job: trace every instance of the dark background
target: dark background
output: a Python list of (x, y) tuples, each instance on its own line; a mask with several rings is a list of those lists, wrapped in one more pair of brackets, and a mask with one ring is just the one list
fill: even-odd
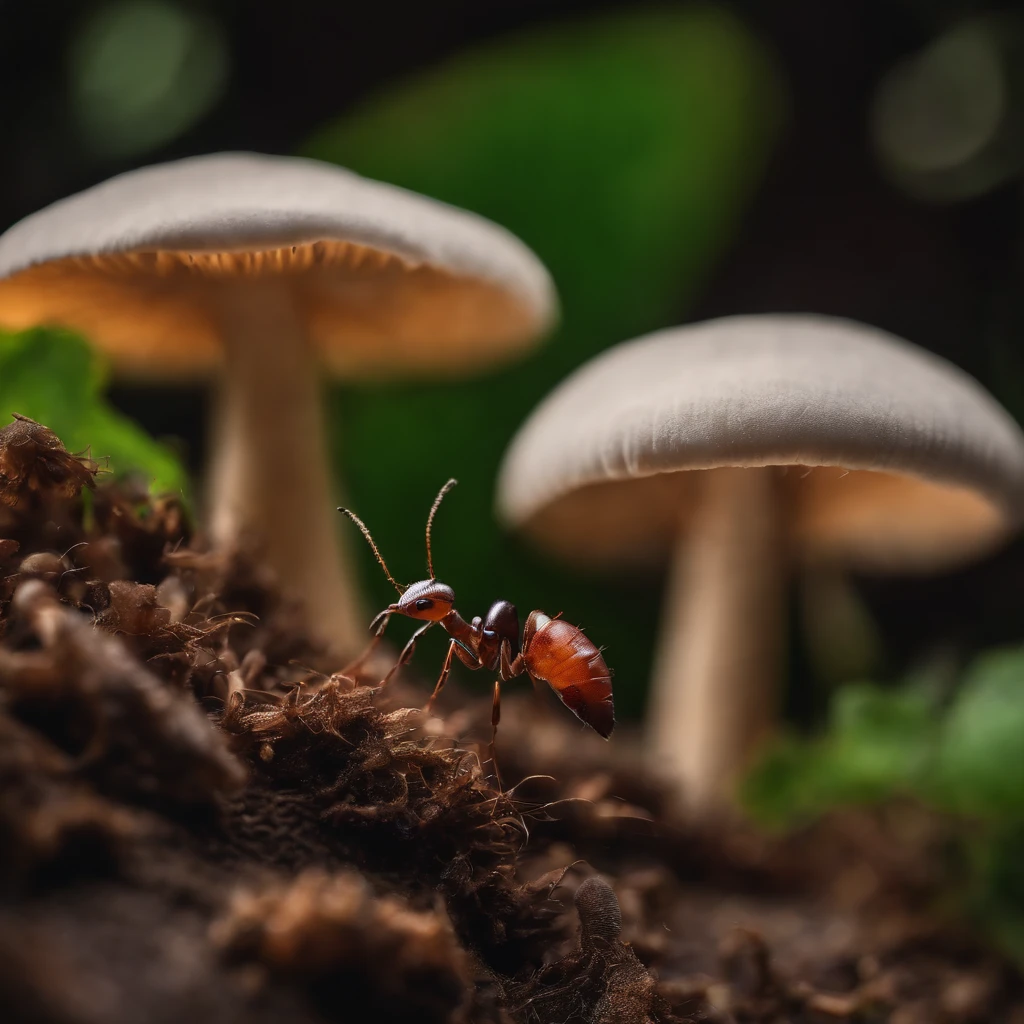
[[(890, 69), (962, 19), (978, 13), (1015, 10), (1009, 5), (887, 0), (757, 0), (729, 5), (775, 57), (788, 95), (788, 115), (760, 182), (696, 299), (680, 306), (678, 321), (742, 312), (807, 310), (847, 316), (886, 328), (946, 357), (978, 377), (1019, 418), (1024, 415), (1024, 305), (1021, 298), (1021, 181), (1011, 168), (989, 185), (934, 199), (893, 183), (869, 142), (869, 111), (880, 82)], [(281, 153), (299, 152), (313, 133), (376, 91), (478, 44), (551, 22), (582, 23), (597, 11), (631, 9), (631, 4), (523, 0), (395, 5), (331, 1), (179, 3), (218, 24), (230, 65), (221, 97), (176, 137), (127, 156), (99, 154), (84, 143), (71, 117), (68, 54), (97, 5), (86, 0), (21, 3), (0, 0), (0, 84), (3, 148), (0, 163), (0, 228), (60, 197), (134, 166), (210, 151), (236, 149)], [(877, 671), (892, 675), (936, 648), (951, 647), (959, 656), (984, 645), (1024, 638), (1019, 596), (1024, 578), (1024, 544), (1017, 543), (980, 564), (937, 579), (856, 581), (881, 631), (886, 657)], [(201, 389), (142, 389), (119, 385), (113, 392), (116, 403), (157, 434), (181, 437), (194, 468), (202, 464), (206, 398)], [(635, 581), (624, 589), (633, 616), (650, 619), (657, 608), (657, 582)], [(487, 567), (494, 584), (488, 596), (476, 587), (459, 605), (507, 595), (528, 609), (541, 601), (529, 593), (504, 594), (501, 562)], [(395, 527), (420, 536), (428, 492), (410, 508), (393, 510)], [(816, 704), (802, 683), (811, 673), (795, 636), (793, 665), (797, 708)], [(653, 627), (636, 626), (635, 644), (645, 652), (625, 661), (643, 672)], [(353, 500), (362, 511), (372, 506), (370, 487), (353, 482)], [(607, 615), (620, 615), (623, 590), (608, 596)], [(1005, 116), (1019, 127), (1024, 111), (1018, 103)], [(544, 600), (560, 589), (545, 581)], [(519, 557), (518, 546), (509, 540), (508, 556)]]

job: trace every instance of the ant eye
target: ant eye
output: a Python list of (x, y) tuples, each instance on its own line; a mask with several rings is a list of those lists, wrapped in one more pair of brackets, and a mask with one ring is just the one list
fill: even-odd
[(433, 603), (430, 599), (420, 599), (415, 602), (415, 609), (420, 611), (425, 610), (431, 607)]

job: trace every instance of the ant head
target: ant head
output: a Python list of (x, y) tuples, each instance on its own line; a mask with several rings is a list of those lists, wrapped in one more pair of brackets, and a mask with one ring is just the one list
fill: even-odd
[(445, 618), (452, 609), (455, 598), (452, 588), (435, 580), (424, 580), (412, 584), (403, 592), (398, 602), (391, 606), (390, 610), (415, 619), (437, 622)]

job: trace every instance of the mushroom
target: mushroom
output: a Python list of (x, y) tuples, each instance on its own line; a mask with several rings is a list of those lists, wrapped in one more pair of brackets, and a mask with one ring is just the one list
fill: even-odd
[(345, 378), (432, 373), (464, 374), (499, 362), (522, 350), (551, 323), (556, 303), (548, 273), (526, 246), (502, 228), (472, 214), (313, 160), (238, 153), (202, 156), (125, 173), (28, 216), (0, 237), (0, 325), (16, 329), (49, 322), (82, 330), (127, 375), (192, 377), (223, 368), (208, 486), (211, 537), (217, 545), (257, 544), (287, 593), (305, 600), (312, 634), (339, 651), (353, 651), (364, 633), (353, 583), (339, 547), (327, 460), (318, 364)]
[(728, 805), (730, 786), (772, 724), (781, 653), (787, 570), (799, 559), (828, 560), (869, 571), (936, 571), (979, 555), (1002, 540), (1024, 512), (1024, 435), (1009, 415), (978, 383), (948, 362), (880, 330), (842, 319), (811, 315), (735, 316), (663, 331), (611, 348), (574, 373), (543, 402), (514, 438), (499, 475), (498, 514), (549, 549), (586, 566), (656, 563), (670, 553), (671, 565), (649, 707), (648, 750), (680, 782), (682, 797), (698, 812)]

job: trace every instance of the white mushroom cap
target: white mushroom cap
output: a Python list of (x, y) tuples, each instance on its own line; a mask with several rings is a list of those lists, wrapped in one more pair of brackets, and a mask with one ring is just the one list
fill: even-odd
[(500, 474), (497, 507), (504, 521), (526, 528), (541, 544), (586, 564), (660, 560), (686, 526), (702, 474), (681, 472), (729, 467), (785, 466), (786, 472), (789, 529), (798, 551), (842, 557), (866, 568), (937, 568), (976, 554), (1002, 537), (1024, 514), (1024, 435), (1008, 413), (973, 379), (944, 360), (880, 330), (841, 319), (811, 315), (736, 316), (662, 331), (608, 350), (572, 375), (543, 402), (513, 440)]
[(474, 215), (312, 160), (244, 154), (218, 154), (130, 171), (31, 215), (0, 236), (0, 325), (14, 329), (50, 323), (77, 328), (111, 356), (119, 371), (144, 375), (197, 375), (223, 364), (208, 477), (209, 533), (216, 544), (258, 550), (288, 596), (303, 601), (312, 635), (342, 654), (357, 650), (364, 631), (361, 606), (339, 541), (324, 429), (318, 365), (349, 376), (469, 373), (528, 348), (555, 316), (555, 295), (549, 275), (534, 255), (507, 231)]
[(479, 369), (525, 348), (555, 317), (555, 295), (548, 273), (527, 247), (505, 230), (477, 216), (327, 164), (305, 159), (239, 153), (203, 156), (128, 172), (30, 215), (0, 236), (0, 325), (16, 329), (46, 322), (79, 328), (110, 354), (120, 369), (141, 374), (193, 374), (214, 367), (221, 359), (218, 322), (203, 300), (218, 283), (270, 275), (293, 282), (293, 298), (314, 347), (328, 367), (345, 375), (443, 370), (448, 374)]

